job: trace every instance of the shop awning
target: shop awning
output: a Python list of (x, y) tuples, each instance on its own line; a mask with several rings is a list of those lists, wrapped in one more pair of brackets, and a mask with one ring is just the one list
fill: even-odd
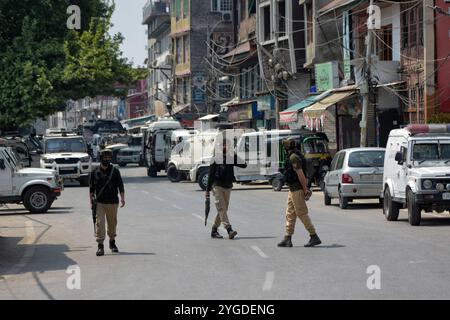
[(330, 95), (322, 99), (302, 111), (309, 117), (312, 118), (318, 118), (330, 107), (344, 100), (354, 94), (357, 90), (350, 90), (348, 91), (335, 91)]
[(329, 95), (329, 91), (322, 94), (311, 95), (302, 101), (298, 103), (293, 105), (287, 109), (281, 112), (280, 113), (280, 123), (286, 124), (289, 123), (297, 122), (298, 120), (298, 113), (310, 106), (321, 99), (322, 99), (328, 95)]

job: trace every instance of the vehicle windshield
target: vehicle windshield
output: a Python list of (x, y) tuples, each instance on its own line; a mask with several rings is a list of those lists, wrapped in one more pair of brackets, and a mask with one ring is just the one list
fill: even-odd
[(412, 153), (412, 161), (418, 161), (420, 164), (426, 161), (446, 161), (450, 160), (450, 140), (441, 141), (421, 142), (419, 143), (417, 142), (413, 144)]
[(86, 146), (83, 139), (66, 139), (60, 138), (62, 139), (51, 139), (46, 141), (45, 150), (46, 153), (51, 153), (72, 152), (76, 152), (85, 153), (87, 152), (86, 147)]
[(349, 154), (348, 166), (351, 167), (363, 168), (368, 167), (384, 167), (384, 161), (385, 151), (356, 151)]
[(141, 146), (142, 142), (142, 137), (133, 137), (130, 142), (129, 145), (132, 146)]
[(328, 149), (326, 141), (320, 138), (308, 138), (303, 141), (303, 146), (305, 154), (306, 153), (328, 153)]

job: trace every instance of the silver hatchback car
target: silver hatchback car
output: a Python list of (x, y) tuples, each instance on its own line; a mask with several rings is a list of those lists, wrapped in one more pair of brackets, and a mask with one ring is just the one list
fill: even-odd
[(340, 208), (344, 209), (348, 207), (348, 203), (353, 201), (353, 199), (367, 199), (378, 198), (381, 204), (381, 197), (385, 148), (353, 148), (339, 151), (335, 156), (327, 173), (324, 180), (324, 205), (330, 205), (333, 198), (338, 198)]

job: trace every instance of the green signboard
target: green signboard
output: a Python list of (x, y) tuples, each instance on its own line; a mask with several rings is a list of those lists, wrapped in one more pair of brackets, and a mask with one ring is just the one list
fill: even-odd
[(328, 63), (315, 64), (315, 71), (316, 85), (318, 92), (326, 91), (338, 87), (339, 85), (338, 65), (336, 61), (326, 62)]

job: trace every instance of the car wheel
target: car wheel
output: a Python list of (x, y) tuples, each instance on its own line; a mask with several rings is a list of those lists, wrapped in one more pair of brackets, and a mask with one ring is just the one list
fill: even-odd
[(324, 196), (324, 205), (327, 206), (331, 205), (331, 198), (328, 194), (326, 190), (325, 185), (323, 190)]
[(385, 216), (388, 221), (397, 221), (399, 215), (400, 205), (392, 200), (390, 193), (389, 188), (387, 187), (384, 192), (383, 205), (383, 212)]
[(201, 189), (205, 191), (207, 188), (208, 181), (209, 177), (209, 170), (205, 169), (203, 170), (201, 170), (198, 177), (198, 185), (199, 185)]
[(167, 170), (167, 176), (170, 181), (174, 183), (180, 182), (181, 180), (181, 175), (179, 171), (178, 170), (175, 165), (170, 165)]
[(344, 197), (339, 190), (339, 207), (342, 209), (347, 209), (348, 207), (348, 198)]
[(278, 192), (282, 190), (283, 186), (283, 184), (282, 180), (278, 178), (275, 178), (273, 179), (271, 185), (272, 183), (273, 190)]
[(52, 199), (50, 191), (48, 188), (41, 186), (34, 186), (29, 189), (25, 192), (23, 202), (26, 209), (32, 213), (46, 213), (50, 207), (52, 203)]
[(414, 193), (410, 190), (408, 190), (407, 195), (408, 218), (409, 223), (413, 226), (417, 226), (420, 225), (421, 221), (421, 207), (416, 203)]

